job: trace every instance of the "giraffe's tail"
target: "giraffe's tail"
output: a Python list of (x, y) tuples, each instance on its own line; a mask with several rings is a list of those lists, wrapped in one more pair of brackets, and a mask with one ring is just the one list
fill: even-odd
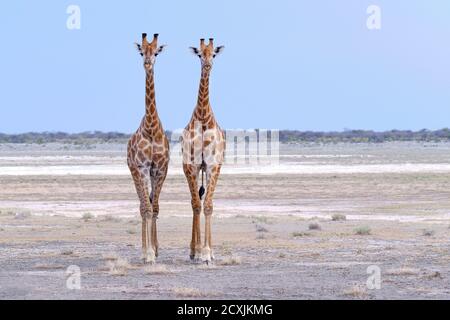
[(205, 192), (204, 183), (204, 161), (202, 164), (202, 184), (200, 188), (199, 189), (199, 195), (201, 201), (202, 199), (202, 198)]
[(199, 195), (201, 201), (202, 199), (202, 198), (205, 192), (205, 187), (204, 189), (203, 183), (202, 185), (199, 189)]

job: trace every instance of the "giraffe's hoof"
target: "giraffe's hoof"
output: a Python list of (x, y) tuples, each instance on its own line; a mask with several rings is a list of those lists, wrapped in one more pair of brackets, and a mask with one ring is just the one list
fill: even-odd
[(141, 259), (142, 259), (144, 265), (145, 264), (154, 264), (155, 262), (155, 255), (147, 254), (145, 255), (143, 255)]
[(209, 264), (211, 262), (212, 258), (212, 252), (210, 248), (206, 247), (204, 247), (202, 251), (201, 259), (204, 263)]
[(155, 262), (154, 258), (153, 260), (149, 258), (144, 258), (143, 260), (143, 264), (153, 265)]
[(202, 260), (201, 259), (197, 254), (197, 256), (195, 255), (190, 255), (190, 260), (193, 264), (197, 264), (201, 263)]

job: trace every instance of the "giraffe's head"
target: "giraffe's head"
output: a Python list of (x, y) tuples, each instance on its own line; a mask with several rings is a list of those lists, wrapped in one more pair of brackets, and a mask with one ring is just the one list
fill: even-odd
[(162, 52), (165, 46), (164, 45), (158, 46), (158, 34), (154, 34), (152, 42), (147, 42), (147, 34), (142, 32), (142, 44), (135, 43), (137, 49), (140, 54), (143, 58), (143, 62), (146, 72), (149, 72), (153, 70), (154, 62), (155, 64), (155, 59), (158, 54)]
[(208, 45), (205, 45), (205, 41), (204, 39), (200, 39), (200, 47), (198, 48), (194, 47), (190, 47), (191, 51), (200, 58), (202, 66), (202, 70), (208, 72), (211, 70), (213, 63), (213, 59), (224, 50), (224, 46), (222, 46), (214, 47), (213, 43), (214, 39), (210, 37)]

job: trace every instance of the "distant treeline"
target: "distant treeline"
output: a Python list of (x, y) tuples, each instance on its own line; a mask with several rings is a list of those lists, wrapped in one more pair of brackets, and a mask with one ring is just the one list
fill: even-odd
[(394, 130), (381, 132), (377, 132), (368, 130), (347, 130), (340, 132), (324, 132), (306, 131), (286, 130), (280, 131), (280, 141), (285, 142), (322, 142), (326, 143), (349, 142), (370, 142), (377, 143), (393, 141), (407, 141), (430, 142), (450, 141), (450, 130), (447, 128), (433, 131), (424, 129), (419, 131), (401, 130)]
[[(328, 143), (351, 142), (355, 143), (368, 142), (377, 143), (393, 141), (404, 141), (435, 142), (450, 141), (450, 129), (447, 128), (433, 131), (424, 129), (419, 131), (401, 130), (395, 130), (379, 132), (364, 130), (347, 130), (340, 132), (296, 131), (298, 130), (280, 130), (279, 135), (281, 142), (309, 142)], [(0, 133), (0, 143), (31, 143), (42, 144), (54, 142), (78, 144), (105, 143), (111, 142), (124, 143), (130, 136), (130, 134), (115, 132), (105, 132), (95, 131), (93, 132), (72, 133), (58, 132), (33, 132), (18, 134), (4, 134)], [(166, 131), (167, 136), (171, 135), (171, 131)]]

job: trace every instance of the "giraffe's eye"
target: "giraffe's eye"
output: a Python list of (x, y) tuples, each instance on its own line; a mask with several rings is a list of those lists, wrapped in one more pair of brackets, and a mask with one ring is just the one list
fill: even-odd
[(155, 57), (158, 56), (158, 53), (155, 53)]
[(216, 56), (216, 54), (214, 54), (213, 57), (214, 59)]
[(201, 55), (199, 53), (198, 57), (201, 58)]

